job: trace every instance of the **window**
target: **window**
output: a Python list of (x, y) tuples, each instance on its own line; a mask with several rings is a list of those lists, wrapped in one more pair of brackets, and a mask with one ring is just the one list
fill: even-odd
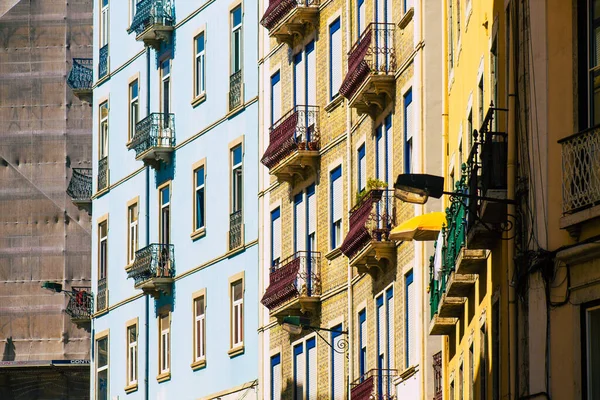
[(303, 342), (296, 344), (293, 348), (293, 368), (294, 390), (294, 400), (312, 399), (316, 399), (317, 368), (316, 351), (316, 339), (313, 337)]
[(578, 3), (583, 10), (579, 17), (578, 25), (580, 26), (578, 51), (580, 52), (579, 60), (581, 60), (579, 77), (581, 90), (579, 99), (582, 105), (580, 108), (580, 125), (579, 130), (583, 130), (588, 127), (593, 127), (600, 124), (600, 78), (600, 31), (600, 0), (589, 0), (586, 13), (586, 5), (581, 2)]
[(459, 367), (458, 387), (458, 400), (463, 400), (464, 396), (464, 383), (463, 364), (461, 360), (461, 363)]
[(584, 366), (585, 370), (583, 377), (586, 383), (584, 389), (587, 395), (587, 399), (592, 400), (600, 399), (600, 382), (597, 378), (600, 374), (600, 340), (597, 338), (600, 338), (600, 306), (597, 305), (592, 307), (587, 307), (584, 312), (584, 331), (585, 342), (583, 345), (585, 352), (584, 357), (585, 361)]
[(329, 77), (330, 87), (329, 85), (330, 100), (332, 100), (338, 96), (338, 92), (341, 85), (342, 73), (342, 50), (341, 21), (338, 17), (329, 27)]
[(242, 44), (241, 46), (242, 36), (242, 11), (241, 6), (238, 6), (231, 11), (231, 73), (233, 74), (241, 70), (241, 52)]
[[(376, 314), (376, 349), (377, 353), (376, 364), (376, 369), (394, 369), (395, 364), (394, 359), (395, 346), (394, 319), (393, 290), (393, 285), (375, 298)], [(391, 377), (387, 377), (386, 382), (384, 377), (380, 376), (378, 384), (381, 387), (385, 386), (385, 394), (389, 395), (392, 384)]]
[(108, 39), (109, 17), (109, 0), (101, 0), (100, 24), (100, 48), (108, 44)]
[(195, 298), (194, 299), (193, 303), (194, 309), (194, 363), (198, 363), (205, 360), (206, 344), (206, 336), (205, 313), (205, 294), (202, 294)]
[(414, 117), (412, 101), (412, 88), (404, 96), (404, 138), (405, 142), (404, 149), (404, 173), (412, 173), (412, 162), (413, 140), (414, 127), (413, 125)]
[(293, 73), (293, 81), (294, 85), (293, 98), (293, 102), (294, 106), (299, 105), (316, 105), (316, 59), (315, 44), (314, 40), (307, 44), (301, 51), (294, 56)]
[(100, 105), (99, 109), (100, 121), (99, 149), (99, 158), (102, 159), (108, 156), (108, 115), (109, 111), (108, 106), (108, 102), (105, 102)]
[(204, 31), (194, 38), (195, 44), (195, 52), (194, 75), (194, 96), (198, 97), (205, 93), (205, 68), (206, 64), (205, 55), (205, 36)]
[(205, 166), (200, 166), (194, 170), (194, 231), (197, 231), (205, 227), (205, 182)]
[(244, 331), (243, 322), (243, 280), (239, 279), (231, 284), (231, 314), (232, 318), (231, 333), (231, 349), (243, 346), (243, 329)]
[(472, 343), (469, 349), (469, 400), (473, 400), (474, 398), (474, 390), (475, 386), (474, 381), (474, 352), (473, 345)]
[(358, 148), (358, 165), (357, 172), (358, 192), (362, 191), (366, 189), (366, 148), (364, 143)]
[(469, 109), (467, 119), (467, 133), (469, 141), (470, 146), (471, 148), (473, 136), (473, 116), (472, 109)]
[(134, 323), (127, 327), (127, 333), (126, 331), (127, 339), (127, 387), (137, 385), (138, 371), (138, 338), (137, 319)]
[(342, 174), (341, 165), (331, 171), (330, 176), (330, 209), (331, 249), (335, 249), (342, 244), (342, 224), (343, 202), (343, 183), (341, 178)]
[(161, 88), (162, 104), (161, 102), (162, 110), (165, 116), (165, 124), (168, 120), (168, 115), (170, 112), (170, 93), (170, 60), (167, 59), (161, 62)]
[(270, 393), (271, 391), (270, 400), (281, 400), (282, 385), (281, 370), (281, 354), (277, 354), (271, 357), (271, 366)]
[(315, 189), (315, 185), (311, 184), (306, 190), (294, 196), (294, 207), (293, 211), (294, 223), (294, 251), (314, 251), (316, 248), (316, 212)]
[(138, 233), (138, 206), (137, 202), (128, 206), (128, 235), (127, 244), (128, 242), (127, 251), (127, 261), (128, 265), (131, 265), (135, 259), (135, 254), (138, 249), (139, 242), (138, 241), (139, 234)]
[(392, 159), (390, 156), (392, 149), (392, 118), (390, 113), (384, 120), (384, 122), (376, 128), (375, 143), (376, 178), (381, 180), (389, 184), (393, 179), (392, 174)]
[(159, 375), (169, 374), (170, 370), (170, 313), (166, 312), (159, 314)]
[(243, 146), (239, 145), (231, 149), (232, 175), (232, 210), (234, 213), (242, 210), (243, 198), (243, 190), (242, 159), (242, 147)]
[[(391, 0), (375, 0), (375, 22), (380, 23), (386, 23), (391, 22), (392, 8)], [(381, 57), (382, 61), (384, 57)]]
[(161, 244), (166, 245), (170, 244), (170, 184), (168, 183), (163, 187), (159, 189), (159, 200), (160, 208), (159, 225), (160, 223), (159, 236), (160, 234), (159, 240)]
[(479, 370), (480, 392), (480, 399), (487, 399), (488, 394), (487, 389), (487, 381), (488, 359), (487, 352), (488, 344), (488, 340), (485, 322), (481, 327), (480, 332), (480, 365)]
[(294, 239), (293, 243), (295, 252), (302, 251), (306, 251), (306, 232), (307, 222), (306, 211), (307, 211), (305, 202), (304, 201), (304, 192), (300, 192), (294, 196), (293, 212), (294, 226)]
[(479, 112), (479, 121), (480, 127), (483, 123), (484, 117), (484, 86), (483, 75), (480, 79), (478, 86), (478, 92)]
[(333, 350), (335, 348), (337, 349), (342, 347), (341, 341), (343, 340), (342, 333), (342, 325), (341, 324), (332, 328), (331, 339), (332, 348), (330, 352), (331, 370), (331, 381), (330, 383), (331, 399), (340, 399), (344, 398), (345, 390), (345, 380), (346, 378), (344, 370), (346, 359), (344, 355)]
[(96, 342), (96, 400), (109, 400), (109, 358), (108, 335), (97, 339)]
[(406, 327), (406, 368), (418, 364), (417, 344), (418, 336), (417, 332), (418, 332), (417, 310), (416, 287), (413, 282), (413, 271), (410, 271), (405, 277), (405, 287)]
[[(498, 107), (498, 67), (497, 44), (497, 39), (495, 35), (493, 40), (490, 53), (491, 57), (490, 63), (491, 71), (491, 86), (492, 94), (491, 96), (494, 106)], [(493, 131), (496, 131), (496, 124), (497, 122), (495, 118), (492, 123), (493, 123)]]
[(281, 118), (281, 91), (280, 72), (278, 71), (271, 76), (271, 126)]
[(280, 209), (279, 207), (272, 211), (271, 212), (271, 266), (275, 267), (279, 264), (281, 257), (281, 226)]
[(364, 309), (358, 313), (359, 326), (359, 330), (358, 334), (359, 338), (359, 373), (361, 380), (366, 371), (367, 349), (367, 337), (366, 314), (366, 309)]
[(366, 27), (366, 7), (365, 0), (357, 0), (357, 27), (358, 37), (362, 36), (361, 35), (364, 31)]
[(98, 275), (96, 307), (98, 312), (107, 308), (106, 284), (107, 276), (107, 272), (108, 242), (107, 237), (108, 223), (106, 220), (98, 224)]
[(131, 141), (135, 135), (136, 125), (139, 119), (139, 94), (138, 81), (137, 79), (129, 84), (129, 133), (128, 140)]

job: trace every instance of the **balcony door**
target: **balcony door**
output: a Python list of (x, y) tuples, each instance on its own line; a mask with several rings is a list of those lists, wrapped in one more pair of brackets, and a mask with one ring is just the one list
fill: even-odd
[(301, 282), (298, 282), (300, 288), (305, 284), (309, 297), (311, 295), (312, 285), (312, 279), (310, 279), (313, 273), (313, 253), (316, 249), (316, 208), (315, 185), (311, 184), (305, 191), (297, 194), (294, 198), (294, 250), (300, 259), (300, 277)]
[(311, 106), (316, 106), (316, 57), (314, 40), (306, 45), (299, 53), (294, 56), (293, 74), (294, 86), (293, 99), (294, 105), (298, 114), (298, 128), (296, 131), (296, 140), (300, 142), (305, 140), (310, 141), (316, 122), (316, 114), (311, 112)]
[(161, 101), (162, 123), (159, 124), (159, 146), (170, 146), (169, 139), (171, 136), (171, 128), (169, 125), (169, 116), (171, 109), (171, 93), (170, 70), (170, 60), (166, 59), (161, 64)]
[(392, 40), (392, 28), (388, 29), (386, 24), (392, 24), (392, 0), (375, 0), (375, 22), (377, 23), (372, 34), (373, 35), (372, 39), (377, 50), (376, 53), (376, 68), (380, 71), (389, 71), (389, 62), (390, 62), (388, 49), (393, 45)]
[(169, 264), (170, 256), (169, 258), (170, 230), (170, 185), (168, 184), (159, 190), (159, 202), (160, 206), (159, 225), (159, 240), (160, 244), (159, 249), (160, 253), (158, 256), (158, 265), (157, 276), (169, 276)]

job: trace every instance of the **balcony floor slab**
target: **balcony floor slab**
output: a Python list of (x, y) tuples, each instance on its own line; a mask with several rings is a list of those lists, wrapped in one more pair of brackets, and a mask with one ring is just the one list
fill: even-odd
[(287, 316), (315, 316), (320, 307), (320, 296), (300, 296), (284, 304), (271, 312), (270, 316), (281, 320)]
[(452, 272), (447, 283), (445, 296), (450, 297), (457, 297), (462, 298), (467, 297), (475, 284), (478, 276), (471, 274), (459, 274), (455, 272)]
[(276, 176), (279, 181), (287, 182), (293, 184), (296, 179), (303, 181), (307, 179), (312, 174), (316, 174), (320, 154), (318, 150), (297, 150), (287, 157), (270, 170), (270, 174)]
[(487, 260), (490, 254), (490, 250), (476, 250), (466, 249), (464, 246), (460, 251), (456, 261), (456, 272), (459, 274), (478, 274), (487, 264)]
[(311, 7), (297, 7), (285, 16), (276, 26), (269, 30), (269, 36), (275, 37), (278, 43), (285, 43), (292, 47), (296, 43), (300, 42), (314, 31), (318, 23), (319, 15), (319, 6), (313, 6)]
[(360, 252), (351, 259), (349, 263), (351, 267), (356, 267), (359, 273), (368, 273), (373, 276), (376, 276), (380, 271), (383, 272), (390, 266), (395, 264), (396, 258), (396, 243), (393, 241), (381, 241), (371, 240)]
[(435, 314), (430, 323), (429, 330), (429, 334), (433, 336), (448, 335), (455, 332), (457, 319), (455, 318), (443, 318)]
[(442, 318), (456, 318), (461, 317), (464, 313), (465, 298), (450, 297), (445, 294), (443, 294), (440, 301), (438, 312), (438, 316)]

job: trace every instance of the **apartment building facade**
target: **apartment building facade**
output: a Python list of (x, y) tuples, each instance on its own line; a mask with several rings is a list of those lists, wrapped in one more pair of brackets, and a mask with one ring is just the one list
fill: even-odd
[(257, 123), (258, 113), (255, 39), (258, 25), (254, 2), (141, 0), (123, 1), (97, 0), (94, 6), (93, 170), (92, 271), (95, 308), (93, 319), (91, 393), (93, 399), (256, 398), (257, 372), (257, 290), (258, 228), (255, 212), (257, 206), (258, 152)]

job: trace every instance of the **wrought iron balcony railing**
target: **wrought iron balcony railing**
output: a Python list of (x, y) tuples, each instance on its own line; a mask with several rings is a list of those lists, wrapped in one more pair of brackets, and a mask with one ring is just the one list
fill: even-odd
[(242, 210), (238, 210), (230, 214), (229, 244), (229, 249), (232, 250), (242, 246)]
[(128, 31), (128, 33), (135, 31), (137, 35), (142, 34), (145, 30), (154, 25), (158, 25), (171, 27), (175, 25), (174, 10), (170, 0), (140, 0), (136, 6), (136, 12)]
[(100, 79), (107, 75), (108, 73), (108, 52), (109, 48), (107, 44), (100, 48), (99, 53), (98, 74)]
[(98, 165), (97, 188), (98, 192), (104, 190), (108, 188), (109, 181), (108, 168), (108, 157), (104, 157), (99, 160)]
[(269, 5), (260, 22), (267, 30), (270, 30), (280, 23), (292, 11), (297, 8), (304, 7), (319, 7), (319, 0), (270, 0)]
[(175, 145), (175, 118), (174, 114), (156, 113), (152, 113), (140, 121), (136, 124), (134, 136), (128, 147), (135, 150), (137, 160), (147, 152), (152, 149), (164, 149), (170, 151)]
[(261, 303), (270, 310), (274, 310), (299, 297), (317, 297), (321, 295), (320, 263), (321, 255), (317, 252), (300, 251), (274, 265), (271, 269), (269, 278), (270, 283), (262, 298)]
[(67, 79), (68, 86), (75, 91), (91, 91), (93, 83), (93, 59), (89, 58), (74, 58), (71, 70)]
[(600, 127), (596, 127), (578, 133), (563, 139), (559, 141), (562, 147), (562, 186), (563, 214), (570, 214), (600, 204)]
[(388, 241), (390, 231), (395, 225), (395, 205), (393, 191), (386, 189), (373, 189), (350, 211), (349, 230), (344, 241), (341, 246), (341, 251), (350, 259), (356, 255), (366, 246), (372, 241)]
[(351, 400), (391, 400), (395, 399), (395, 388), (392, 381), (398, 376), (398, 371), (394, 369), (372, 369), (350, 384), (350, 388)]
[(348, 99), (351, 99), (369, 75), (373, 74), (380, 75), (385, 75), (394, 74), (396, 69), (395, 39), (394, 35), (396, 26), (392, 23), (370, 23), (351, 49), (348, 55), (348, 72), (338, 92)]
[(242, 99), (242, 70), (237, 70), (239, 71), (233, 73), (230, 77), (229, 104), (229, 111), (233, 110), (241, 105)]
[[(433, 319), (436, 314), (437, 314), (441, 297), (440, 284), (441, 277), (439, 273), (435, 269), (435, 263), (434, 256), (431, 256), (429, 265), (430, 281), (429, 285), (430, 305), (430, 319)], [(442, 246), (442, 243), (435, 242), (435, 247)]]
[(108, 305), (107, 302), (107, 283), (106, 278), (102, 278), (98, 280), (97, 288), (96, 305), (96, 311), (99, 312), (106, 309)]
[(69, 296), (69, 300), (67, 305), (66, 312), (74, 321), (89, 321), (93, 312), (93, 295), (90, 287), (72, 287), (72, 292)]
[(93, 187), (92, 182), (92, 168), (73, 168), (72, 172), (72, 176), (67, 189), (67, 193), (71, 198), (74, 203), (87, 203), (91, 202), (92, 191)]
[(128, 271), (128, 278), (133, 278), (135, 287), (138, 288), (155, 279), (165, 278), (170, 279), (174, 278), (175, 272), (174, 244), (158, 244), (154, 243), (136, 251), (135, 255), (135, 259), (131, 267)]
[(269, 169), (274, 167), (281, 161), (297, 150), (318, 150), (320, 146), (319, 123), (319, 107), (315, 106), (301, 105), (297, 105), (277, 121), (273, 125), (270, 129), (270, 140), (269, 145), (260, 161)]

